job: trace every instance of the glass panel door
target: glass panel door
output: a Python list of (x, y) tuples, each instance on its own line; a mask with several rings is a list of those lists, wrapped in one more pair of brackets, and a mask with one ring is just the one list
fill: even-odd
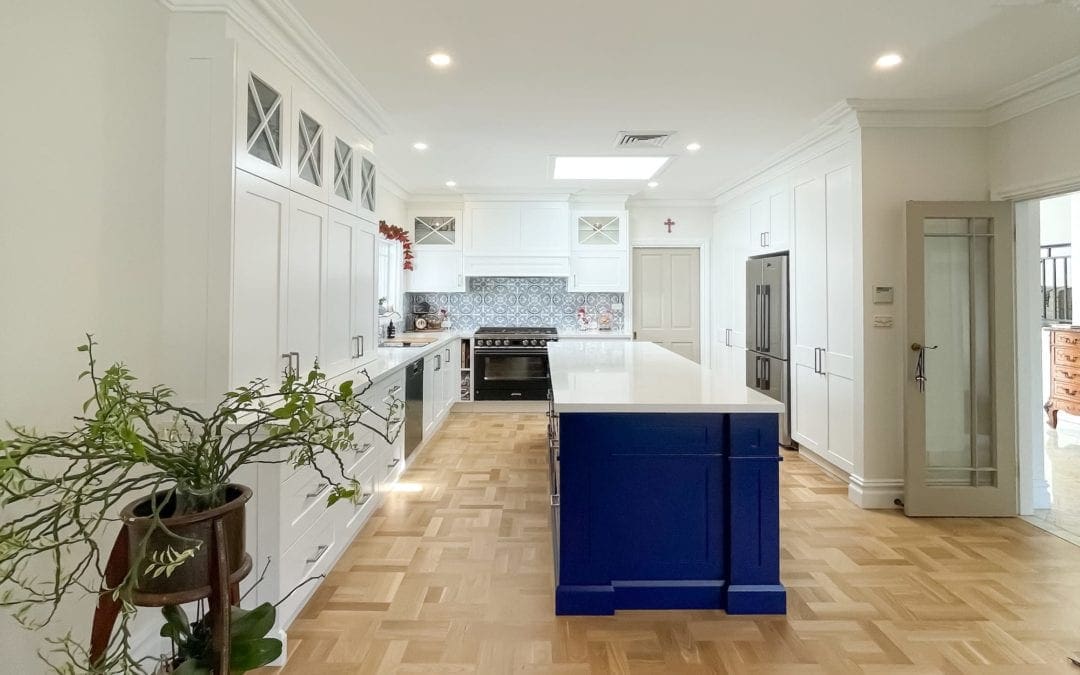
[(1013, 327), (1013, 241), (1011, 205), (1004, 203), (913, 203), (908, 204), (908, 318), (911, 335), (908, 384), (905, 393), (906, 464), (905, 479), (905, 509), (911, 515), (1015, 515), (1017, 509)]

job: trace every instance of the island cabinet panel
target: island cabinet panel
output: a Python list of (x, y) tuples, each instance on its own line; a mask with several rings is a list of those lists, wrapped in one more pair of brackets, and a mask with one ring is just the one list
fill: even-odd
[(556, 544), (557, 614), (609, 614), (618, 609), (726, 609), (732, 613), (784, 613), (785, 593), (779, 582), (777, 421), (775, 414), (661, 413), (562, 413), (554, 417), (558, 426), (558, 452), (553, 483)]

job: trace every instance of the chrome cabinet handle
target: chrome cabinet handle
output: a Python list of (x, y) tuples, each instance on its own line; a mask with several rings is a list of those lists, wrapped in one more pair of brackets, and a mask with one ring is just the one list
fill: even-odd
[(294, 375), (299, 376), (300, 364), (300, 352), (290, 352), (291, 357), (295, 358), (295, 364), (293, 370)]
[(445, 361), (448, 365), (450, 363), (450, 359), (451, 353), (450, 355), (451, 350), (448, 346), (446, 349), (445, 347)]
[(316, 549), (314, 557), (307, 559), (305, 563), (310, 564), (316, 563), (329, 548), (329, 545), (321, 545)]
[(363, 496), (358, 502), (358, 506), (363, 507), (371, 498), (373, 493), (369, 492)]
[(435, 355), (436, 363), (435, 372), (437, 372), (441, 370), (442, 362), (442, 358), (441, 354), (437, 354)]
[(316, 487), (314, 492), (306, 494), (306, 499), (312, 499), (319, 496), (325, 488), (329, 486), (329, 484), (325, 482), (320, 482)]
[(390, 464), (388, 464), (388, 468), (393, 468), (397, 466), (400, 462), (400, 458), (394, 458)]
[(560, 506), (560, 494), (552, 494), (550, 497), (550, 502), (551, 506)]
[(285, 365), (283, 371), (286, 377), (292, 374), (292, 358), (291, 353), (282, 353), (281, 358), (285, 360)]
[(365, 454), (375, 448), (374, 444), (370, 443), (366, 443), (362, 446), (354, 447), (354, 452), (359, 455)]

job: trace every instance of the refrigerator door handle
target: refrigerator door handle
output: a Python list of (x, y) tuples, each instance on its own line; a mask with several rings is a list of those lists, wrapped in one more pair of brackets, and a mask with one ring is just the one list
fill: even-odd
[(763, 390), (767, 392), (771, 390), (771, 385), (770, 381), (771, 377), (771, 364), (768, 358), (762, 358), (763, 375), (762, 379), (763, 383)]
[(763, 287), (763, 315), (762, 319), (763, 325), (762, 352), (771, 353), (772, 340), (771, 339), (771, 286), (766, 283)]

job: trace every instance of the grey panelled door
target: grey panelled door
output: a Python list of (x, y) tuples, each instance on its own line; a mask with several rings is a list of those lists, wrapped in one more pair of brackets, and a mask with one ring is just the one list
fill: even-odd
[(633, 248), (633, 318), (635, 339), (655, 343), (696, 362), (700, 362), (700, 269), (699, 250), (695, 248)]
[(1016, 428), (1014, 238), (1012, 204), (1001, 202), (908, 202), (907, 207), (908, 318), (907, 381), (905, 389), (905, 511), (910, 515), (951, 516), (1009, 516), (1018, 514)]

